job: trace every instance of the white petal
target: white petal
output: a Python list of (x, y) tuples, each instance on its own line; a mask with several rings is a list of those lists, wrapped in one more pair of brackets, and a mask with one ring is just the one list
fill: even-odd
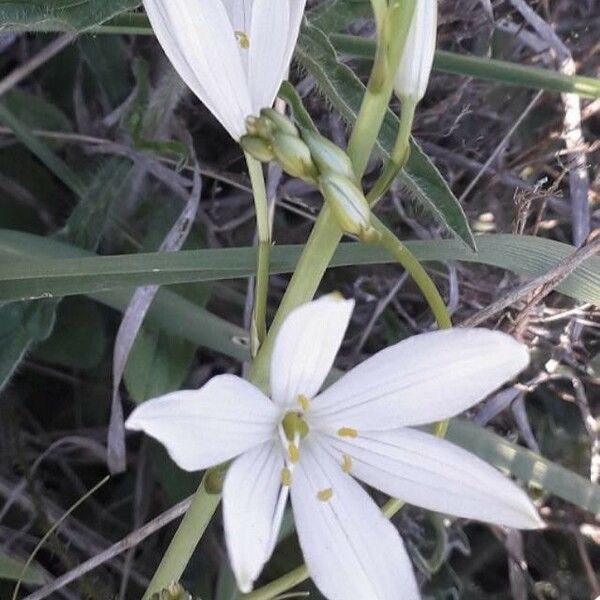
[[(310, 575), (321, 592), (330, 600), (411, 600), (420, 598), (411, 565), (398, 532), (359, 484), (343, 472), (339, 463), (335, 462), (314, 438), (305, 442), (300, 449), (300, 460), (296, 467), (291, 492), (297, 532)], [(318, 500), (317, 493), (329, 487), (334, 493), (328, 501)]]
[(270, 370), (271, 396), (275, 402), (283, 405), (295, 403), (299, 395), (303, 395), (310, 399), (318, 392), (330, 370), (348, 325), (354, 305), (353, 301), (344, 299), (338, 294), (329, 294), (315, 301), (302, 305), (291, 312), (284, 321), (275, 341)]
[(285, 72), (284, 61), (287, 52), (289, 28), (289, 0), (254, 0), (250, 40), (248, 71), (248, 79), (251, 92), (253, 111), (256, 115), (262, 108), (271, 106), (279, 89)]
[(338, 460), (345, 454), (351, 457), (353, 475), (370, 485), (394, 497), (427, 509), (452, 515), (494, 523), (515, 528), (528, 529), (543, 525), (534, 506), (527, 495), (514, 483), (484, 461), (455, 445), (420, 431), (406, 428), (383, 432), (366, 432), (353, 439), (329, 438)]
[(420, 0), (416, 4), (414, 16), (407, 36), (405, 48), (396, 74), (395, 83), (396, 92), (400, 98), (409, 98), (415, 101), (421, 100), (425, 94), (431, 72), (436, 48), (438, 0)]
[(156, 35), (169, 59), (187, 84), (236, 140), (245, 132), (245, 119), (252, 111), (246, 74), (243, 67), (237, 41), (226, 10), (220, 0), (208, 3), (204, 0), (144, 0), (144, 5)]
[[(223, 490), (223, 511), (226, 540), (229, 556), (239, 589), (245, 593), (250, 592), (264, 565), (270, 557), (281, 525), (281, 517), (283, 513), (276, 510), (282, 501), (281, 497), (282, 487), (280, 481), (281, 473), (284, 463), (281, 448), (278, 443), (269, 442), (247, 452), (236, 459), (227, 472)], [(283, 501), (285, 502), (289, 488), (285, 487)]]
[[(238, 35), (245, 35), (249, 41), (250, 36), (252, 17), (252, 10), (254, 0), (221, 0), (226, 8), (231, 24), (233, 31)], [(247, 79), (248, 71), (249, 48), (241, 44), (238, 38), (238, 51), (240, 55), (245, 74)], [(254, 113), (253, 109), (251, 112)]]
[(277, 420), (280, 412), (275, 405), (254, 386), (240, 378), (232, 375), (220, 375), (212, 379), (200, 389), (179, 391), (145, 402), (133, 411), (126, 423), (127, 429), (143, 431), (163, 444), (171, 457), (181, 468), (191, 471), (207, 468), (228, 460), (249, 449), (273, 438), (276, 433)]
[(252, 17), (252, 7), (255, 0), (221, 0), (226, 8), (228, 15), (234, 31), (243, 32), (249, 35)]
[(421, 425), (452, 417), (472, 406), (525, 368), (529, 359), (527, 349), (506, 334), (482, 329), (453, 329), (414, 336), (380, 352), (353, 369), (321, 394), (313, 403), (309, 417), (313, 426), (334, 430), (344, 426), (360, 430), (384, 430), (410, 425)]
[(306, 3), (306, 0), (288, 0), (289, 4), (290, 15), (289, 22), (288, 39), (286, 51), (284, 58), (283, 65), (282, 80), (286, 77), (294, 50), (297, 42)]

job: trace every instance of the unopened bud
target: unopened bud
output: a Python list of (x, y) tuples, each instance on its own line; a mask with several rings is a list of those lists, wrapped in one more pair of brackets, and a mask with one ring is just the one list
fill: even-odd
[(257, 160), (263, 162), (269, 162), (274, 160), (275, 156), (269, 142), (261, 137), (250, 135), (245, 135), (241, 137), (239, 142), (244, 151)]
[(401, 100), (405, 99), (418, 103), (424, 96), (429, 80), (432, 68), (436, 44), (438, 0), (417, 0), (413, 16), (400, 62), (396, 74), (394, 87), (397, 95)]
[(369, 205), (363, 193), (355, 183), (347, 178), (337, 174), (331, 174), (320, 177), (319, 182), (323, 196), (333, 212), (340, 227), (343, 231), (354, 235), (365, 241), (371, 242), (378, 240), (378, 233), (372, 226), (370, 221), (371, 213)]
[(306, 143), (310, 150), (313, 161), (322, 175), (337, 174), (351, 180), (355, 179), (352, 163), (346, 153), (340, 148), (332, 142), (319, 134), (308, 130), (302, 130), (302, 138)]
[(248, 116), (246, 119), (246, 128), (249, 135), (263, 138), (269, 140), (272, 138), (276, 128), (273, 122), (265, 117)]
[(278, 161), (285, 172), (292, 176), (314, 183), (318, 175), (317, 170), (313, 162), (309, 148), (300, 138), (280, 132), (276, 132), (273, 138), (272, 145), (273, 151)]
[(298, 130), (294, 124), (285, 116), (271, 108), (263, 108), (260, 112), (261, 116), (269, 120), (274, 124), (275, 128), (283, 133), (294, 136), (298, 136), (299, 134)]

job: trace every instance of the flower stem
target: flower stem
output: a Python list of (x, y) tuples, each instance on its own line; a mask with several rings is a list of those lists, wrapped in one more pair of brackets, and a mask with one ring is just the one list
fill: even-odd
[(402, 108), (399, 129), (394, 148), (389, 160), (386, 164), (380, 176), (367, 195), (367, 199), (370, 205), (374, 206), (387, 191), (408, 160), (410, 152), (410, 137), (417, 103), (407, 100), (402, 103)]
[(220, 501), (220, 495), (208, 493), (205, 487), (206, 474), (197, 491), (170, 544), (142, 599), (147, 600), (154, 594), (168, 587), (171, 583), (179, 581), (196, 547), (203, 535)]
[(256, 356), (261, 345), (264, 341), (267, 333), (266, 318), (269, 270), (269, 257), (271, 242), (271, 237), (268, 210), (268, 203), (263, 171), (261, 163), (247, 153), (245, 155), (252, 186), (256, 216), (258, 238), (257, 263), (255, 282), (254, 303), (250, 333), (252, 356)]
[(248, 594), (241, 596), (242, 600), (270, 600), (291, 589), (308, 579), (309, 575), (306, 565), (302, 565), (264, 586)]
[(452, 328), (452, 324), (444, 302), (435, 284), (427, 272), (421, 264), (401, 241), (380, 220), (373, 216), (372, 223), (375, 228), (381, 235), (380, 245), (388, 251), (396, 260), (410, 275), (420, 290), (431, 309), (438, 325), (440, 329)]

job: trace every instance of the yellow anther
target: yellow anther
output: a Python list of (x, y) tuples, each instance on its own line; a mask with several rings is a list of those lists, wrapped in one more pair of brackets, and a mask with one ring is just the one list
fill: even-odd
[(356, 438), (358, 435), (358, 431), (355, 429), (347, 427), (343, 427), (339, 429), (338, 428), (337, 434), (342, 437)]
[(248, 36), (245, 32), (241, 31), (235, 31), (235, 36), (241, 48), (245, 49), (249, 49), (250, 41)]
[(285, 467), (284, 466), (281, 470), (280, 477), (282, 485), (288, 487), (291, 485), (292, 481), (292, 474), (289, 468)]
[(346, 454), (343, 455), (342, 469), (344, 473), (348, 473), (351, 471), (352, 465), (352, 460), (350, 456)]
[(309, 411), (310, 407), (310, 402), (308, 398), (304, 395), (300, 394), (297, 399), (298, 402), (302, 409), (305, 413)]
[(329, 501), (332, 498), (333, 494), (333, 490), (331, 488), (327, 488), (322, 490), (320, 490), (317, 494), (317, 499), (323, 502)]
[(330, 293), (330, 298), (333, 300), (340, 302), (345, 300), (344, 296), (338, 291), (335, 291)]
[(299, 458), (299, 450), (298, 448), (295, 444), (291, 443), (288, 446), (288, 453), (290, 461), (290, 462), (294, 463), (298, 462)]

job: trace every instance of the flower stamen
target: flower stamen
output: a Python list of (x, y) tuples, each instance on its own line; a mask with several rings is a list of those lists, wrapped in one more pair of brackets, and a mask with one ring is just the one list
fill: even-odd
[(342, 471), (345, 473), (350, 473), (352, 466), (352, 460), (350, 456), (344, 453), (343, 458), (342, 467)]
[(234, 33), (237, 41), (242, 49), (248, 49), (250, 44), (250, 41), (248, 36), (245, 32), (241, 31), (235, 31)]
[(304, 413), (308, 412), (310, 408), (310, 402), (308, 398), (304, 395), (300, 394), (297, 399), (298, 403), (302, 409)]
[(322, 490), (321, 490), (317, 493), (317, 497), (319, 501), (325, 502), (329, 501), (332, 497), (333, 496), (333, 492), (332, 488), (326, 488)]
[(339, 429), (338, 429), (337, 433), (340, 437), (344, 437), (355, 438), (358, 436), (358, 431), (355, 429), (348, 427), (343, 427)]
[(292, 474), (291, 470), (287, 467), (283, 467), (281, 470), (280, 474), (280, 478), (282, 485), (288, 487), (291, 485), (292, 481)]

